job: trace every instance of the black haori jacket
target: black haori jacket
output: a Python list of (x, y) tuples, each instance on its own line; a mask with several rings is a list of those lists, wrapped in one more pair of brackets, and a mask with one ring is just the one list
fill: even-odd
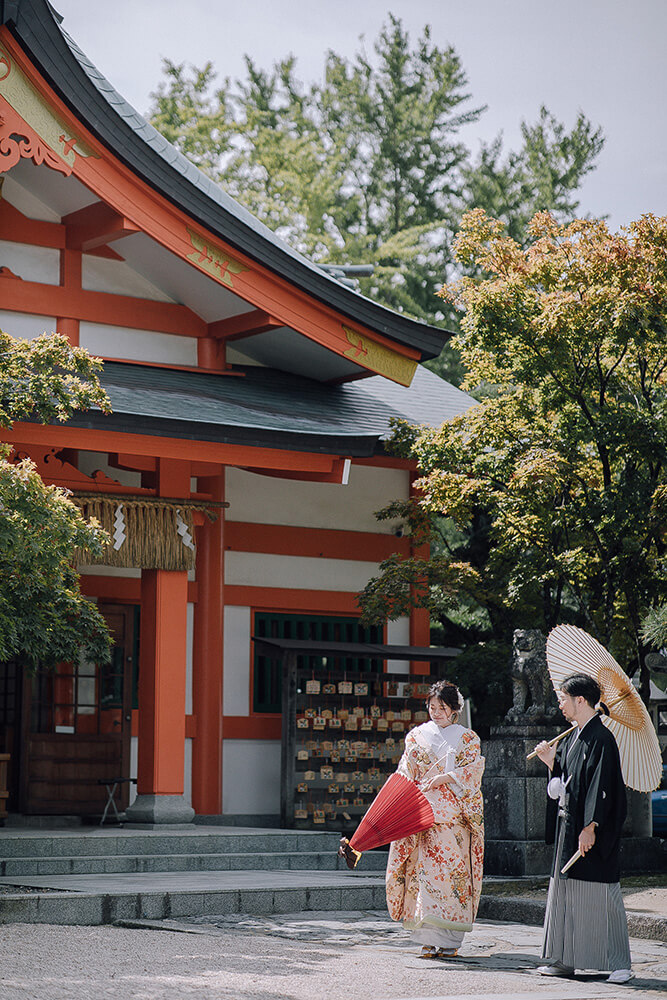
[[(553, 875), (557, 877), (562, 867), (578, 849), (578, 838), (582, 829), (594, 820), (597, 824), (595, 845), (585, 856), (577, 861), (565, 876), (573, 879), (601, 883), (614, 883), (619, 881), (620, 873), (619, 856), (621, 831), (626, 814), (626, 796), (617, 743), (613, 735), (596, 716), (587, 723), (578, 737), (576, 731), (563, 741), (557, 753), (552, 776), (570, 780), (566, 792), (567, 817), (563, 850), (560, 856), (555, 851)], [(558, 800), (548, 799), (546, 826), (546, 843), (555, 843), (558, 818)]]

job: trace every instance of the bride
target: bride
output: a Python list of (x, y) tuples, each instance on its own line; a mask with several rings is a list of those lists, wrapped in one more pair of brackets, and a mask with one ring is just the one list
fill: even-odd
[(463, 701), (457, 686), (441, 680), (430, 688), (427, 703), (430, 720), (408, 732), (398, 771), (415, 782), (426, 795), (433, 809), (435, 824), (427, 830), (391, 843), (386, 878), (387, 904), (391, 917), (413, 932), (413, 940), (423, 946), (421, 958), (439, 958), (455, 956), (466, 932), (472, 929), (480, 898), (483, 867), (484, 834), (481, 783), (484, 766), (478, 735), (458, 723)]

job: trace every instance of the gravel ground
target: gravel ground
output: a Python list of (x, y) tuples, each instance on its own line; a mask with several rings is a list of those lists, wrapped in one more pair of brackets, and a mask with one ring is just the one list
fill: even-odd
[(633, 959), (637, 977), (630, 987), (611, 987), (599, 977), (576, 981), (545, 979), (536, 975), (541, 934), (540, 928), (480, 921), (464, 943), (460, 958), (445, 962), (422, 961), (400, 926), (390, 923), (385, 913), (350, 913), (308, 913), (266, 917), (194, 918), (186, 923), (165, 922), (142, 927), (64, 927), (49, 925), (4, 925), (0, 938), (0, 1000), (155, 1000), (281, 1000), (398, 1000), (418, 998), (485, 996), (490, 999), (537, 996), (538, 1000), (571, 1000), (636, 996), (663, 996), (667, 978), (667, 945), (633, 939)]

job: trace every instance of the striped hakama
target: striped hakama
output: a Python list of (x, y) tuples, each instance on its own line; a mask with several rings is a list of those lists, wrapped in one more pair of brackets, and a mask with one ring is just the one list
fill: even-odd
[(544, 928), (544, 940), (542, 956), (551, 965), (560, 965), (570, 969), (608, 971), (632, 968), (626, 916), (619, 883), (594, 882), (562, 877), (557, 874), (567, 859), (562, 856), (565, 823), (561, 822), (554, 874), (550, 880)]

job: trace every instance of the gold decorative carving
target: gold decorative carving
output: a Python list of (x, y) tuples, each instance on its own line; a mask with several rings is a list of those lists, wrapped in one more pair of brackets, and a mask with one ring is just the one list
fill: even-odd
[(202, 270), (228, 287), (233, 288), (232, 274), (238, 274), (249, 269), (247, 267), (232, 257), (225, 251), (213, 245), (204, 237), (189, 227), (186, 227), (193, 250), (187, 258)]
[(364, 367), (384, 376), (402, 385), (407, 386), (411, 384), (417, 367), (417, 363), (390, 349), (373, 341), (359, 333), (343, 325), (343, 330), (351, 347), (344, 352), (344, 356)]
[[(0, 95), (7, 104), (0, 109), (3, 118), (8, 119), (14, 135), (3, 132), (3, 136), (17, 141), (21, 150), (18, 157), (25, 156), (31, 158), (36, 163), (42, 163), (67, 175), (71, 173), (78, 156), (85, 157), (98, 156), (80, 139), (71, 133), (67, 125), (33, 86), (21, 69), (13, 62), (7, 50), (0, 44)], [(13, 120), (8, 111), (6, 105), (18, 116)], [(3, 161), (5, 171), (9, 168), (8, 161)], [(7, 151), (3, 151), (4, 157), (9, 155)], [(16, 151), (12, 149), (12, 155), (16, 156)], [(27, 151), (34, 148), (35, 153)]]

